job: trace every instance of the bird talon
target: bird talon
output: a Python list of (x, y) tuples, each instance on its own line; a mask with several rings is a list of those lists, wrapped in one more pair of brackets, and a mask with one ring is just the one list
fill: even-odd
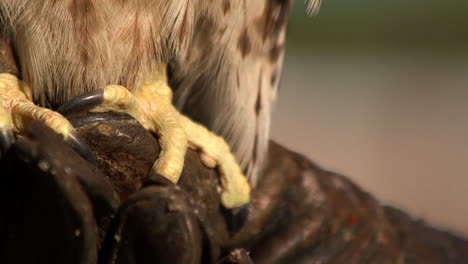
[(104, 90), (100, 89), (101, 90), (95, 90), (85, 94), (76, 97), (72, 99), (66, 103), (60, 106), (56, 111), (64, 116), (67, 116), (80, 113), (85, 112), (103, 103), (104, 97)]
[(69, 133), (69, 136), (66, 141), (70, 146), (86, 160), (93, 164), (96, 164), (96, 160), (95, 156), (88, 145), (82, 137), (80, 136), (79, 136), (74, 130)]
[(2, 158), (11, 146), (15, 141), (15, 139), (14, 134), (12, 129), (0, 129), (0, 159)]
[(241, 206), (233, 208), (223, 210), (224, 218), (225, 216), (227, 226), (230, 233), (232, 235), (238, 232), (244, 225), (247, 221), (249, 214), (249, 208), (248, 204), (246, 204)]
[(7, 110), (4, 108), (2, 104), (0, 104), (0, 158), (5, 154), (13, 143), (14, 143), (15, 139), (13, 131), (13, 126), (8, 114)]
[[(69, 115), (86, 111), (105, 112), (109, 111), (124, 112), (129, 114), (142, 124), (147, 130), (158, 134), (162, 152), (152, 168), (154, 172), (164, 176), (172, 182), (177, 183), (181, 174), (187, 149), (191, 145), (201, 151), (200, 157), (203, 163), (209, 167), (218, 166), (220, 174), (222, 191), (221, 196), (221, 202), (227, 208), (234, 208), (248, 203), (250, 198), (250, 187), (229, 149), (227, 143), (220, 137), (212, 133), (205, 128), (179, 113), (172, 104), (172, 89), (167, 85), (166, 74), (164, 69), (149, 76), (142, 86), (138, 88), (132, 93), (124, 87), (116, 85), (110, 85), (101, 90), (91, 92), (73, 99), (58, 109), (60, 113), (34, 105), (23, 91), (28, 90), (26, 85), (10, 74), (0, 74), (0, 103), (3, 107), (3, 114), (0, 113), (0, 117), (6, 120), (5, 124), (21, 133), (25, 131), (31, 121), (39, 119), (58, 133), (63, 135), (66, 141), (87, 160), (94, 163), (95, 159), (91, 151), (81, 138), (75, 132), (72, 125), (60, 114)], [(3, 140), (2, 152), (9, 147), (11, 135), (7, 133)]]
[(26, 132), (33, 120), (41, 120), (49, 127), (57, 133), (62, 135), (67, 142), (80, 154), (88, 161), (94, 162), (95, 158), (85, 141), (78, 136), (70, 122), (59, 113), (51, 110), (34, 105), (31, 100), (30, 95), (25, 91), (29, 91), (28, 87), (13, 75), (4, 73), (0, 75), (0, 147), (1, 152), (5, 152), (14, 141), (13, 131), (21, 134)]
[(179, 113), (172, 104), (172, 90), (167, 84), (165, 71), (161, 70), (148, 76), (141, 86), (131, 92), (124, 87), (117, 85), (106, 86), (103, 90), (86, 94), (71, 101), (58, 110), (65, 114), (88, 110), (95, 112), (106, 112), (111, 111), (127, 113), (137, 120), (145, 129), (157, 134), (161, 149), (161, 153), (153, 166), (153, 173), (164, 176), (173, 183), (177, 183), (182, 172), (186, 152), (188, 148), (199, 150), (202, 162), (208, 167), (213, 168), (218, 166), (221, 175), (222, 203), (227, 208), (233, 208), (248, 203), (250, 196), (250, 187), (231, 153), (227, 144), (221, 137), (215, 135), (202, 126)]

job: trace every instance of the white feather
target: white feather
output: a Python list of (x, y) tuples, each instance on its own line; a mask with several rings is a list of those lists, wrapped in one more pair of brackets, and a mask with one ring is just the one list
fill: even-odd
[(306, 0), (307, 3), (308, 1), (307, 7), (307, 11), (308, 15), (314, 15), (318, 14), (318, 12), (320, 8), (322, 1), (323, 0)]

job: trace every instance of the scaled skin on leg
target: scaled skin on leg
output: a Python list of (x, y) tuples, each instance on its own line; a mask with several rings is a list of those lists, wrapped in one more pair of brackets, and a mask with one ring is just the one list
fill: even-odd
[(23, 133), (32, 120), (42, 120), (56, 132), (62, 135), (67, 141), (69, 134), (73, 129), (72, 125), (61, 115), (51, 110), (34, 105), (31, 100), (31, 92), (28, 86), (12, 74), (2, 73), (0, 76), (0, 103), (6, 111), (0, 112), (3, 127), (0, 127), (0, 129), (7, 128), (11, 125), (13, 130), (18, 133)]
[[(106, 86), (103, 93), (103, 102), (94, 111), (98, 112), (111, 111), (126, 112), (135, 118), (148, 130), (158, 134), (161, 147), (161, 153), (153, 168), (155, 172), (164, 176), (176, 184), (183, 169), (184, 157), (189, 144), (199, 149), (204, 156), (205, 161), (214, 160), (220, 171), (222, 190), (221, 197), (223, 205), (227, 208), (235, 208), (248, 203), (250, 198), (250, 187), (246, 178), (242, 173), (226, 142), (220, 137), (212, 133), (205, 128), (179, 113), (172, 104), (172, 92), (167, 83), (165, 70), (161, 70), (149, 76), (143, 84), (132, 94), (126, 88), (116, 85)], [(60, 114), (51, 110), (34, 105), (31, 100), (31, 92), (28, 86), (10, 74), (0, 74), (0, 104), (2, 108), (0, 112), (0, 130), (5, 131), (10, 129), (21, 134), (32, 120), (41, 119), (56, 132), (60, 134), (67, 140), (73, 130), (72, 125)]]
[(183, 169), (184, 157), (189, 144), (200, 150), (205, 160), (211, 163), (211, 159), (215, 161), (221, 175), (222, 192), (221, 197), (223, 205), (228, 208), (233, 208), (241, 206), (249, 202), (250, 196), (250, 187), (247, 181), (224, 139), (212, 133), (207, 129), (179, 113), (172, 104), (172, 92), (167, 83), (166, 72), (161, 70), (148, 77), (144, 83), (132, 94), (122, 86), (113, 85), (105, 87), (103, 94), (104, 99), (100, 106), (92, 110), (98, 112), (115, 111), (128, 113), (142, 124), (148, 130), (154, 132), (158, 135), (162, 151), (153, 168), (155, 172), (164, 176), (176, 184)]

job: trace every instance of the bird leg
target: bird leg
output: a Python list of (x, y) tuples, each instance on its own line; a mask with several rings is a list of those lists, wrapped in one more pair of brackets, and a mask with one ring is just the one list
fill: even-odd
[(7, 151), (10, 145), (14, 143), (14, 132), (20, 134), (24, 133), (32, 121), (37, 120), (42, 120), (48, 126), (63, 137), (68, 142), (87, 160), (94, 161), (94, 156), (87, 146), (75, 131), (70, 123), (60, 114), (49, 109), (39, 107), (33, 104), (32, 99), (31, 92), (28, 86), (24, 83), (17, 79), (15, 75), (7, 73), (0, 73), (0, 150), (2, 153)]
[(66, 116), (71, 112), (79, 112), (90, 109), (94, 112), (103, 112), (114, 111), (127, 113), (137, 120), (146, 129), (158, 135), (161, 152), (153, 167), (153, 171), (165, 177), (174, 183), (177, 183), (183, 168), (186, 149), (190, 146), (200, 150), (202, 159), (208, 166), (217, 165), (221, 176), (221, 202), (227, 208), (236, 208), (248, 203), (250, 198), (250, 187), (247, 181), (224, 139), (212, 133), (204, 127), (178, 112), (172, 104), (172, 91), (167, 82), (165, 67), (159, 67), (160, 70), (153, 73), (147, 77), (140, 87), (135, 90), (133, 94), (123, 87), (118, 85), (107, 85), (103, 90), (77, 97), (57, 110)]

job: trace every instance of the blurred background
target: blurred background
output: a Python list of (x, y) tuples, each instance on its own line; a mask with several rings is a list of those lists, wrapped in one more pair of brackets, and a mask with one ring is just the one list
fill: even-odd
[(289, 26), (287, 48), (281, 86), (272, 126), (273, 138), (292, 149), (304, 154), (324, 168), (341, 173), (349, 177), (384, 203), (394, 205), (407, 211), (416, 218), (423, 218), (432, 225), (460, 233), (468, 237), (468, 1), (452, 0), (398, 0), (386, 1), (364, 0), (324, 0), (320, 13), (314, 17), (307, 17), (305, 13), (306, 7), (301, 1), (296, 1)]

